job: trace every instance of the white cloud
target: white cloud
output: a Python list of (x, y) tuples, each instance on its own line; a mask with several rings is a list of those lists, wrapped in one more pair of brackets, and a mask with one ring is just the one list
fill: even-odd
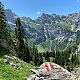
[(37, 12), (37, 14), (40, 14), (40, 12)]

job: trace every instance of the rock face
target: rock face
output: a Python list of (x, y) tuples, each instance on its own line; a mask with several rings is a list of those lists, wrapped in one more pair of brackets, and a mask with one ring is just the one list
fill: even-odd
[(15, 23), (14, 14), (10, 9), (7, 9), (6, 12), (6, 17), (9, 22), (14, 23)]
[[(34, 42), (38, 45), (40, 45), (44, 47), (42, 48), (46, 48), (49, 50), (47, 51), (52, 50), (58, 48), (58, 49), (63, 50), (67, 48), (69, 46), (76, 40), (79, 35), (76, 33), (80, 31), (80, 13), (75, 13), (67, 15), (69, 16), (59, 15), (53, 14), (51, 15), (43, 13), (42, 15), (35, 20), (30, 19), (32, 18), (26, 17), (20, 17), (24, 28), (25, 28), (26, 33), (27, 37), (30, 40), (28, 41), (32, 41)], [(9, 21), (11, 28), (10, 26), (10, 30), (14, 31), (15, 29), (15, 20), (17, 16), (15, 15), (17, 14), (12, 14), (14, 13), (10, 10), (6, 10), (7, 20)]]
[(78, 79), (79, 80), (80, 80), (80, 67), (76, 68), (74, 68), (73, 71), (70, 72), (75, 75)]
[(5, 55), (5, 58), (8, 58), (8, 60), (4, 61), (5, 63), (10, 65), (19, 70), (22, 69), (22, 66), (21, 66), (15, 61), (15, 63), (11, 62), (11, 60), (16, 60), (18, 61), (18, 58), (14, 56), (11, 56)]
[(32, 69), (33, 74), (32, 72), (32, 75), (26, 80), (77, 80), (75, 76), (68, 71), (63, 68), (60, 66), (54, 63), (48, 62), (43, 63), (41, 66), (40, 66), (38, 70), (36, 70)]

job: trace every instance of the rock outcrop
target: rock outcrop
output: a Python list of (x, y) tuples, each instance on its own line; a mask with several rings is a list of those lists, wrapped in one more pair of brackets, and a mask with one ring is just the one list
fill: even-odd
[(71, 73), (62, 67), (54, 63), (50, 62), (46, 62), (44, 63), (40, 66), (38, 70), (36, 70), (32, 69), (32, 75), (26, 80), (77, 80), (75, 76)]

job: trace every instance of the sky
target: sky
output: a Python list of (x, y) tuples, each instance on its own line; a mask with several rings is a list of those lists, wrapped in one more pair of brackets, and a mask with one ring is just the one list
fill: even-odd
[(80, 12), (80, 0), (0, 0), (4, 5), (5, 10), (6, 9), (10, 9), (15, 13), (20, 16), (24, 16), (29, 17), (33, 19), (35, 19), (40, 16), (41, 16), (42, 13), (46, 13), (50, 14), (54, 13), (53, 14), (65, 15), (77, 12)]

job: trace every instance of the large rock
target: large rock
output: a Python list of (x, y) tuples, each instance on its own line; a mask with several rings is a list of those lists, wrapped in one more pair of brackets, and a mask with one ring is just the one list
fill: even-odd
[(26, 80), (55, 80), (53, 79), (58, 80), (77, 80), (75, 76), (68, 71), (62, 67), (54, 63), (50, 62), (46, 62), (44, 63), (40, 66), (38, 70), (36, 70), (32, 69), (32, 75)]

